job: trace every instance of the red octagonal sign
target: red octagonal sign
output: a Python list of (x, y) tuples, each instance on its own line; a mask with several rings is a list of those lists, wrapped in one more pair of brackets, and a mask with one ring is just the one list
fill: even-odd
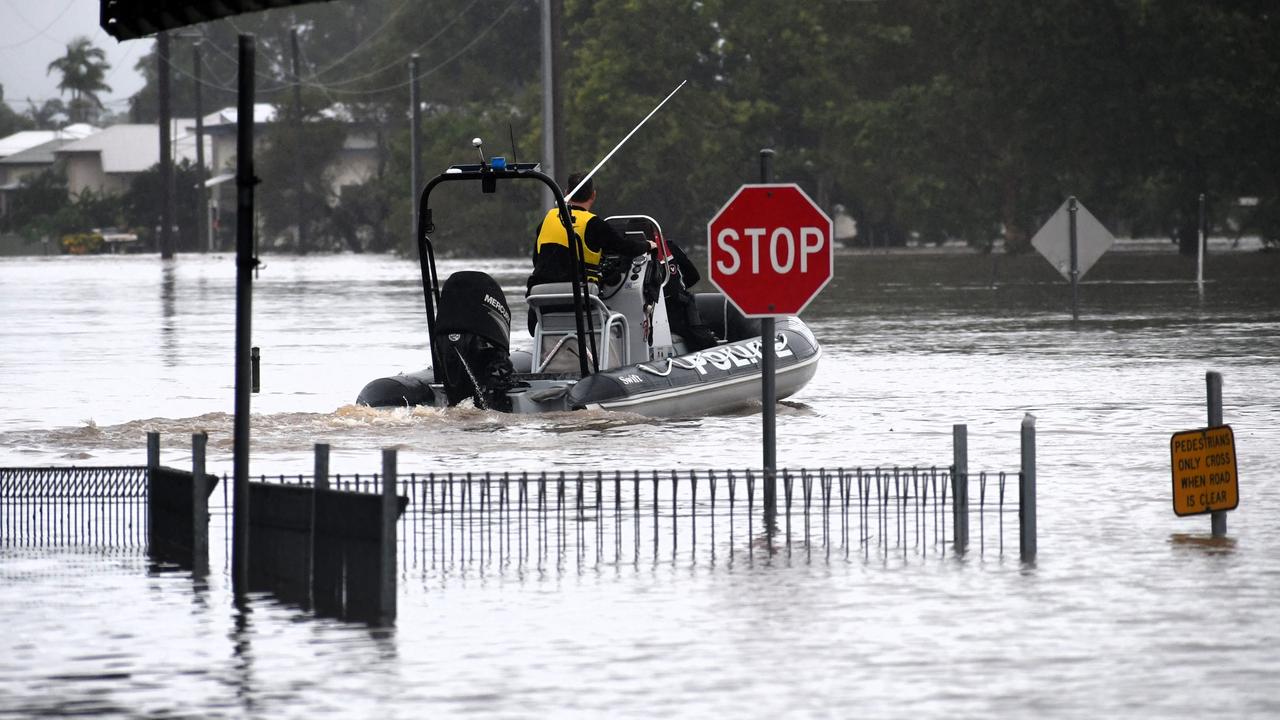
[(710, 279), (747, 317), (762, 317), (799, 314), (833, 276), (833, 232), (831, 219), (795, 184), (743, 185), (710, 221), (708, 228)]

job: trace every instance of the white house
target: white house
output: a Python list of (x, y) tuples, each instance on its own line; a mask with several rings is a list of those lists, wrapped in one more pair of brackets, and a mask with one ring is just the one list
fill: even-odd
[[(69, 193), (76, 196), (86, 190), (108, 194), (120, 194), (127, 190), (133, 178), (138, 174), (158, 164), (160, 159), (160, 126), (155, 124), (122, 124), (109, 127), (97, 133), (62, 146), (55, 151), (55, 156), (65, 164)], [(194, 119), (174, 119), (171, 134), (173, 141), (172, 155), (175, 162), (195, 161)]]

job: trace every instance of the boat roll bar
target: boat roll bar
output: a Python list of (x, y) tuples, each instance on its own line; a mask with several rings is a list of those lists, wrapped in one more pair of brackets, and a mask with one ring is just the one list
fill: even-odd
[[(432, 190), (441, 183), (457, 181), (480, 181), (482, 193), (495, 193), (497, 180), (538, 180), (551, 189), (559, 216), (569, 238), (575, 237), (572, 218), (564, 195), (552, 178), (540, 171), (537, 163), (507, 164), (503, 158), (496, 157), (478, 164), (455, 165), (430, 180), (420, 194), (418, 210), (418, 235), (417, 242), (421, 269), (434, 379), (442, 383), (443, 359), (439, 355), (435, 336), (436, 314), (440, 299), (440, 288), (430, 234), (435, 231), (429, 200)], [(571, 281), (573, 292), (580, 368), (583, 378), (599, 370), (596, 355), (588, 352), (587, 338), (594, 336), (594, 324), (586, 306), (587, 284), (585, 263), (579, 243), (570, 241), (569, 245), (577, 271)], [(592, 360), (592, 367), (588, 367), (588, 355)]]

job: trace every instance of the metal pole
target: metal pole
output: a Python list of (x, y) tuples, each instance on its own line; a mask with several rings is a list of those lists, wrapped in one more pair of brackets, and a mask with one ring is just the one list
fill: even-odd
[[(1222, 377), (1220, 373), (1210, 370), (1206, 375), (1208, 426), (1212, 428), (1223, 425), (1222, 392)], [(1227, 511), (1211, 511), (1211, 532), (1213, 537), (1225, 537), (1227, 533)]]
[(214, 250), (212, 233), (208, 232), (208, 190), (205, 186), (205, 161), (203, 137), (202, 97), (201, 42), (198, 40), (192, 44), (195, 112), (197, 213), (196, 230), (197, 247), (203, 252)]
[(192, 434), (192, 523), (193, 527), (192, 544), (192, 568), (194, 576), (201, 577), (208, 573), (208, 487), (205, 472), (206, 464), (207, 432), (201, 432)]
[(295, 193), (298, 252), (308, 251), (308, 238), (306, 228), (306, 215), (304, 193), (304, 171), (301, 147), (303, 141), (303, 126), (298, 31), (296, 27), (291, 29), (292, 72), (293, 76), (294, 141), (299, 144), (298, 151), (294, 153)]
[[(543, 43), (541, 49), (543, 64), (543, 161), (543, 173), (559, 183), (566, 181), (567, 174), (563, 167), (563, 151), (562, 132), (557, 121), (561, 107), (561, 84), (559, 80), (559, 19), (562, 15), (558, 0), (541, 0), (541, 25), (543, 29)], [(543, 187), (543, 209), (556, 205), (556, 198), (549, 187)]]
[[(766, 513), (771, 515), (776, 509), (777, 504), (776, 485), (776, 358), (774, 345), (776, 332), (775, 318), (771, 316), (761, 319), (762, 390), (763, 434), (764, 503)], [(760, 183), (767, 184), (773, 181), (772, 162), (775, 151), (770, 148), (760, 149)]]
[(254, 187), (257, 181), (253, 165), (255, 37), (250, 34), (240, 34), (239, 39), (239, 77), (237, 123), (237, 225), (236, 229), (237, 251), (234, 431), (233, 436), (233, 475), (234, 479), (232, 577), (233, 593), (242, 595), (248, 592), (249, 526), (249, 444), (250, 434), (251, 364), (252, 274), (257, 262), (253, 252), (254, 238)]
[(159, 432), (152, 431), (147, 433), (147, 536), (148, 548), (150, 552), (154, 544), (154, 519), (155, 515), (154, 488), (156, 480), (155, 475), (160, 463), (160, 436)]
[(380, 594), (380, 613), (382, 622), (389, 624), (394, 621), (397, 612), (396, 595), (396, 531), (398, 503), (396, 490), (397, 478), (397, 452), (395, 448), (384, 448), (382, 452), (382, 508)]
[(1205, 193), (1200, 193), (1198, 197), (1198, 232), (1197, 255), (1197, 286), (1198, 294), (1202, 297), (1204, 293), (1204, 260), (1207, 240), (1206, 221), (1206, 210), (1205, 206), (1206, 198)]
[(1034, 562), (1037, 552), (1036, 506), (1036, 463), (1035, 418), (1032, 414), (1026, 413), (1021, 426), (1021, 466), (1019, 490), (1020, 557), (1023, 562)]
[(954, 424), (953, 429), (953, 459), (952, 474), (953, 496), (953, 520), (954, 544), (956, 552), (962, 554), (967, 551), (969, 540), (968, 466), (967, 459), (967, 424)]
[(317, 553), (317, 514), (316, 507), (319, 500), (319, 494), (329, 490), (329, 455), (330, 445), (318, 442), (314, 447), (314, 478), (311, 499), (309, 534), (310, 551), (308, 557), (311, 565), (308, 571), (308, 605), (315, 608), (316, 582), (315, 570)]
[(322, 443), (317, 443), (314, 448), (315, 459), (314, 460), (314, 487), (318, 490), (329, 490), (329, 461), (330, 445)]
[[(411, 187), (409, 207), (414, 209), (418, 207), (419, 194), (422, 190), (420, 152), (421, 154), (421, 103), (419, 81), (419, 55), (415, 53), (410, 56), (410, 72), (410, 175)], [(411, 229), (416, 239), (418, 231), (418, 212), (411, 212)]]
[(158, 81), (157, 80), (159, 126), (161, 202), (159, 244), (162, 259), (171, 259), (174, 255), (174, 245), (171, 229), (173, 213), (171, 127), (170, 58), (170, 45), (168, 31), (159, 31), (157, 35), (156, 42)]
[(1077, 219), (1078, 206), (1076, 198), (1073, 196), (1068, 199), (1069, 225), (1070, 271), (1072, 290), (1072, 316), (1073, 322), (1078, 321), (1079, 317), (1078, 306), (1078, 281), (1079, 277), (1078, 262)]

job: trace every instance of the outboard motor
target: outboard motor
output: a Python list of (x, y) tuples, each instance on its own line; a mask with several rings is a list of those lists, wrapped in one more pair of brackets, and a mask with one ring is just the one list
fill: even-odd
[(450, 407), (472, 397), (477, 408), (510, 411), (510, 401), (506, 393), (513, 385), (513, 369), (509, 355), (511, 313), (500, 285), (489, 274), (473, 271), (460, 271), (451, 275), (442, 286), (433, 342), (438, 350), (438, 359), (442, 366), (437, 373), (437, 379), (443, 383)]

